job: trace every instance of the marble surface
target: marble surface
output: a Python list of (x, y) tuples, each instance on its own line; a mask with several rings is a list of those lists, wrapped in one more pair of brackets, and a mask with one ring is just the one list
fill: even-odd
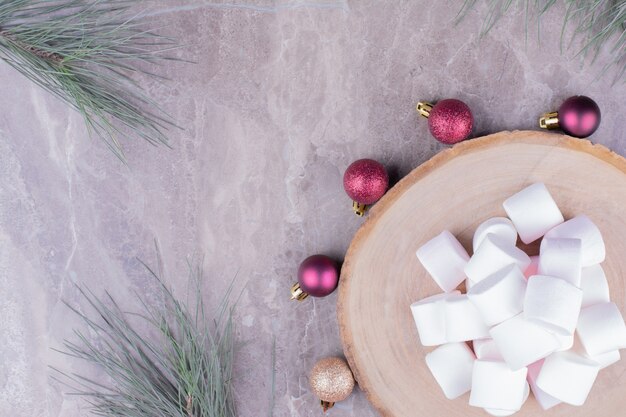
[[(203, 253), (207, 284), (204, 298), (214, 307), (233, 278), (241, 295), (237, 312), (236, 398), (240, 416), (318, 416), (322, 414), (306, 380), (308, 371), (322, 356), (342, 354), (335, 314), (336, 295), (299, 303), (289, 302), (289, 289), (300, 261), (318, 251), (341, 259), (362, 219), (353, 215), (341, 184), (342, 173), (352, 160), (364, 157), (379, 159), (398, 179), (443, 148), (429, 136), (426, 121), (415, 116), (415, 101), (455, 97), (466, 101), (475, 113), (477, 135), (508, 129), (536, 129), (537, 117), (574, 93), (594, 97), (603, 111), (602, 125), (592, 139), (622, 154), (626, 153), (625, 84), (612, 85), (610, 76), (595, 80), (601, 64), (609, 60), (604, 50), (593, 67), (571, 58), (574, 51), (559, 54), (559, 37), (564, 10), (555, 8), (543, 18), (540, 44), (532, 25), (526, 41), (523, 11), (510, 14), (482, 40), (479, 35), (484, 5), (455, 27), (453, 19), (462, 1), (297, 1), (217, 2), (165, 0), (145, 4), (151, 20), (188, 46), (177, 53), (196, 64), (173, 63), (161, 69), (172, 81), (139, 80), (185, 130), (171, 131), (172, 150), (151, 147), (139, 141), (125, 141), (129, 166), (122, 165), (99, 141), (89, 138), (79, 116), (1, 62), (0, 67), (0, 377), (0, 414), (15, 417), (85, 415), (86, 405), (77, 398), (63, 395), (63, 388), (51, 379), (49, 364), (70, 371), (83, 371), (81, 364), (53, 352), (79, 323), (60, 300), (81, 304), (71, 282), (82, 282), (98, 293), (108, 290), (130, 309), (137, 307), (131, 291), (153, 294), (156, 288), (136, 259), (155, 263), (154, 240), (161, 248), (168, 282), (178, 294), (185, 294), (187, 257)], [(377, 416), (363, 394), (358, 392), (331, 410), (329, 416)], [(271, 399), (272, 345), (275, 338), (275, 393)]]

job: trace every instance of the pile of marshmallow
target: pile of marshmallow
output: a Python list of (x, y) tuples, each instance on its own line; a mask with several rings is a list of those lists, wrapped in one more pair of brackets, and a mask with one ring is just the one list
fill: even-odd
[[(544, 183), (535, 183), (507, 199), (502, 205), (508, 216), (488, 219), (477, 228), (473, 240), (474, 253), (471, 258), (452, 233), (445, 231), (420, 247), (416, 253), (419, 260), (444, 293), (432, 296), (412, 304), (411, 309), (423, 346), (440, 346), (426, 355), (426, 363), (447, 399), (454, 399), (470, 391), (469, 404), (483, 409), (494, 416), (507, 416), (519, 411), (531, 391), (542, 408), (547, 409), (561, 403), (579, 406), (585, 402), (600, 370), (620, 360), (619, 349), (626, 348), (626, 326), (618, 307), (610, 301), (607, 279), (600, 264), (605, 258), (605, 245), (600, 231), (587, 216), (580, 215), (566, 221)], [(539, 257), (530, 257), (516, 246), (518, 235), (521, 241), (528, 244), (542, 238)], [(467, 290), (464, 294), (456, 288), (464, 282)]]

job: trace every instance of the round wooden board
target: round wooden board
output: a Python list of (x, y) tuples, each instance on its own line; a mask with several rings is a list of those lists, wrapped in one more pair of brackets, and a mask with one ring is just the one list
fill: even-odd
[[(439, 154), (414, 170), (394, 187), (371, 210), (369, 217), (357, 233), (347, 253), (341, 275), (338, 304), (338, 318), (344, 351), (357, 381), (375, 407), (385, 416), (406, 417), (415, 416), (422, 417), (487, 416), (484, 410), (468, 406), (469, 393), (455, 400), (447, 400), (425, 365), (424, 356), (433, 349), (420, 344), (409, 306), (414, 301), (441, 292), (418, 261), (414, 253), (418, 247), (445, 229), (457, 236), (470, 254), (473, 232), (480, 222), (490, 217), (503, 215), (502, 202), (509, 196), (535, 182), (544, 182), (567, 219), (583, 213), (591, 217), (602, 231), (607, 246), (607, 257), (603, 265), (609, 281), (612, 299), (624, 314), (626, 305), (624, 278), (626, 267), (626, 160), (602, 146), (557, 134), (529, 131), (499, 133), (461, 143)], [(532, 396), (516, 416), (522, 417), (553, 416), (617, 416), (626, 414), (626, 359), (601, 371), (584, 407), (561, 405), (547, 411), (542, 411)], [(531, 254), (537, 254), (536, 246), (525, 248)]]

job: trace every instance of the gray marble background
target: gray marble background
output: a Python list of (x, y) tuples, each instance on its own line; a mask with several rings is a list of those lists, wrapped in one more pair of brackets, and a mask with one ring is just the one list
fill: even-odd
[[(272, 1), (213, 3), (200, 1), (164, 0), (145, 4), (154, 23), (189, 46), (178, 53), (197, 64), (174, 63), (162, 69), (171, 83), (140, 80), (185, 130), (171, 131), (172, 150), (151, 147), (139, 141), (125, 141), (129, 165), (124, 167), (98, 140), (89, 138), (79, 116), (1, 62), (0, 66), (0, 412), (1, 416), (85, 416), (86, 404), (68, 395), (49, 377), (48, 364), (70, 371), (85, 371), (80, 364), (53, 352), (79, 323), (60, 301), (80, 302), (71, 281), (84, 283), (98, 293), (108, 289), (130, 309), (137, 309), (132, 291), (154, 294), (156, 288), (135, 258), (155, 263), (154, 240), (159, 241), (168, 282), (179, 295), (185, 293), (187, 257), (203, 253), (206, 278), (205, 299), (213, 307), (236, 275), (236, 291), (243, 291), (237, 311), (236, 397), (240, 416), (259, 416), (279, 416), (318, 416), (322, 413), (308, 385), (307, 373), (318, 358), (341, 352), (335, 312), (336, 295), (299, 303), (289, 302), (289, 290), (300, 260), (318, 251), (341, 258), (362, 220), (353, 215), (341, 181), (344, 169), (355, 159), (369, 156), (386, 164), (398, 179), (443, 148), (428, 135), (427, 122), (418, 118), (413, 110), (417, 99), (461, 98), (474, 110), (477, 135), (508, 129), (534, 129), (541, 112), (554, 109), (569, 95), (585, 94), (595, 98), (603, 112), (602, 124), (592, 139), (622, 154), (626, 153), (625, 84), (612, 85), (610, 76), (594, 81), (608, 54), (602, 51), (596, 66), (583, 65), (570, 51), (559, 53), (559, 38), (564, 10), (557, 7), (542, 19), (540, 43), (533, 22), (526, 41), (523, 11), (511, 14), (483, 39), (478, 38), (484, 5), (456, 27), (452, 21), (462, 1)], [(333, 409), (329, 415), (369, 417), (377, 415), (360, 391)], [(276, 340), (275, 393), (271, 401), (272, 341)]]

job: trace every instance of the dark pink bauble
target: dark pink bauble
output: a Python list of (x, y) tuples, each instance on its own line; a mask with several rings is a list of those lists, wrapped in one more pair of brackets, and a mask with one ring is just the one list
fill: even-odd
[(567, 99), (559, 108), (558, 113), (559, 126), (568, 135), (580, 138), (584, 138), (589, 136), (594, 133), (599, 126), (601, 119), (601, 115), (599, 107), (591, 98), (584, 96), (574, 96)]
[(374, 203), (380, 199), (385, 193), (388, 187), (389, 180), (388, 175), (383, 165), (376, 161), (369, 159), (361, 159), (352, 163), (347, 169), (344, 174), (343, 181), (345, 191), (351, 199), (361, 204), (369, 205)]
[(462, 101), (455, 99), (446, 99), (436, 103), (430, 112), (428, 119), (429, 127), (432, 135), (439, 141), (446, 144), (453, 144), (459, 142), (468, 138), (472, 131), (473, 125), (473, 116), (469, 107)]
[(313, 255), (304, 260), (301, 264), (298, 270), (298, 281), (302, 290), (312, 296), (317, 297), (323, 297), (332, 293), (337, 288), (339, 276), (336, 263), (331, 259), (324, 255)]

